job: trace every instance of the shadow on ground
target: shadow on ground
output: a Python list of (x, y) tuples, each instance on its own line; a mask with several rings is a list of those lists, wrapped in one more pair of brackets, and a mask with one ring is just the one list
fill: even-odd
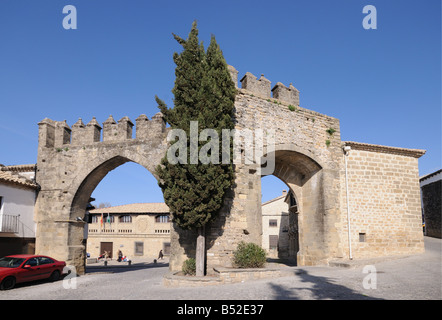
[(333, 283), (333, 280), (326, 277), (314, 276), (303, 270), (299, 270), (296, 275), (301, 282), (306, 283), (301, 287), (297, 287), (285, 285), (281, 285), (273, 283), (269, 283), (270, 288), (273, 290), (275, 300), (383, 300), (365, 295), (339, 284)]

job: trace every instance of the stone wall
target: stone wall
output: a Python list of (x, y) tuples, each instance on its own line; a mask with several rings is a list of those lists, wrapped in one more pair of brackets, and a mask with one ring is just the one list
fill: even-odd
[(178, 275), (178, 272), (167, 274), (163, 277), (163, 285), (167, 287), (195, 287), (216, 285), (238, 283), (262, 279), (267, 279), (292, 276), (303, 272), (302, 270), (291, 267), (266, 267), (268, 268), (246, 269), (219, 268), (215, 268), (213, 276), (198, 277)]
[[(418, 159), (425, 151), (387, 147), (351, 142), (344, 143), (352, 148), (348, 156), (348, 180), (352, 255), (354, 259), (363, 258), (420, 253), (424, 251), (420, 198), (418, 167)], [(348, 227), (345, 185), (345, 172), (342, 172), (342, 193), (343, 222), (342, 229), (344, 233), (348, 233)], [(346, 249), (346, 257), (349, 256), (348, 247), (348, 238), (344, 237), (344, 245)]]
[(78, 220), (77, 217), (83, 218), (91, 195), (95, 188), (108, 172), (127, 162), (131, 161), (141, 165), (154, 174), (155, 166), (159, 164), (167, 149), (166, 137), (167, 133), (161, 114), (157, 114), (149, 121), (146, 116), (141, 116), (137, 119), (136, 138), (132, 137), (132, 122), (126, 117), (114, 124), (111, 117), (103, 123), (104, 131), (101, 140), (101, 127), (94, 117), (86, 126), (81, 119), (70, 128), (66, 121), (55, 121), (46, 118), (39, 123), (39, 143), (37, 163), (36, 181), (41, 186), (35, 206), (35, 220), (37, 225), (36, 236), (36, 253), (49, 255), (76, 267), (78, 275), (84, 272), (85, 250), (83, 239), (84, 222)]
[[(247, 73), (241, 80), (242, 88), (238, 88), (235, 104), (235, 129), (250, 130), (255, 133), (256, 128), (267, 134), (274, 130), (275, 135), (274, 150), (269, 148), (265, 139), (263, 144), (264, 158), (274, 155), (275, 167), (271, 173), (283, 180), (294, 193), (299, 204), (299, 226), (304, 232), (300, 234), (300, 248), (297, 260), (300, 265), (311, 265), (325, 262), (338, 256), (342, 256), (340, 224), (341, 219), (340, 200), (340, 175), (342, 155), (339, 120), (299, 106), (299, 92), (291, 85), (287, 87), (278, 82), (272, 91), (270, 81), (263, 76), (258, 81), (254, 75)], [(257, 164), (246, 164), (247, 151), (255, 150), (259, 147), (255, 144), (251, 146), (242, 146), (242, 163), (234, 165), (236, 177), (234, 187), (226, 198), (224, 207), (219, 214), (219, 218), (206, 228), (207, 258), (207, 269), (209, 273), (216, 266), (230, 267), (233, 252), (240, 241), (253, 242), (261, 245), (262, 237), (261, 193), (261, 175)], [(185, 239), (194, 239), (188, 233), (175, 229), (171, 234), (172, 247), (175, 251), (170, 260), (172, 270), (180, 270), (183, 261), (194, 254), (193, 245), (182, 246), (178, 244), (187, 243)], [(237, 71), (230, 66), (233, 82), (238, 85)]]
[[(254, 138), (252, 145), (243, 144), (240, 149), (241, 161), (235, 164), (235, 183), (226, 196), (224, 205), (217, 219), (206, 227), (207, 269), (209, 273), (216, 267), (231, 267), (233, 252), (240, 241), (262, 244), (261, 175), (272, 174), (284, 181), (296, 197), (299, 235), (298, 265), (326, 264), (329, 260), (348, 256), (349, 244), (347, 237), (345, 170), (339, 120), (301, 107), (299, 91), (291, 85), (276, 84), (271, 90), (271, 82), (262, 75), (259, 79), (248, 72), (241, 80), (242, 87), (237, 89), (234, 120), (236, 129), (250, 131), (256, 139), (258, 130), (263, 136), (262, 143)], [(94, 117), (86, 126), (81, 119), (71, 127), (64, 121), (45, 119), (39, 123), (39, 143), (36, 180), (41, 187), (36, 203), (35, 216), (37, 227), (36, 253), (50, 255), (77, 267), (77, 273), (84, 271), (85, 249), (83, 241), (84, 223), (75, 218), (83, 216), (93, 190), (108, 172), (129, 161), (138, 163), (154, 174), (155, 168), (167, 151), (167, 132), (161, 113), (149, 120), (143, 115), (136, 119), (136, 133), (133, 139), (133, 123), (126, 117), (116, 121), (111, 116), (101, 126)], [(421, 226), (417, 159), (425, 152), (421, 151), (346, 142), (354, 149), (348, 157), (351, 219), (351, 240), (354, 257), (362, 257), (392, 254), (409, 254), (423, 251), (423, 242)], [(174, 225), (171, 231), (170, 271), (179, 271), (184, 260), (195, 255), (196, 233), (181, 230)], [(238, 88), (238, 71), (229, 66), (234, 83)], [(262, 146), (263, 153), (256, 159), (249, 151), (258, 152)], [(360, 233), (364, 241), (359, 242)]]

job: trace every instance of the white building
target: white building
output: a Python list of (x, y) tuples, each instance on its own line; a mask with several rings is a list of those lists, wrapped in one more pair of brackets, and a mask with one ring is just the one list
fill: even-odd
[(262, 246), (266, 251), (269, 258), (279, 258), (296, 260), (296, 255), (299, 249), (298, 240), (297, 213), (297, 208), (295, 199), (291, 192), (287, 193), (287, 191), (283, 189), (282, 195), (266, 202), (262, 204)]
[(24, 253), (33, 253), (35, 246), (35, 237), (36, 225), (34, 221), (34, 208), (38, 187), (34, 180), (35, 174), (35, 164), (27, 165), (6, 166), (0, 165), (0, 256), (11, 254)]

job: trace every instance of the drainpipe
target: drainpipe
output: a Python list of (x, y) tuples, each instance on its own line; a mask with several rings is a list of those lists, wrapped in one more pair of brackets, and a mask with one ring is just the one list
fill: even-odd
[(343, 148), (344, 152), (345, 166), (345, 172), (346, 190), (347, 210), (348, 233), (349, 251), (349, 259), (352, 260), (352, 254), (351, 237), (351, 233), (350, 214), (349, 200), (348, 181), (347, 162), (347, 158), (349, 155), (351, 148), (350, 146), (344, 146)]

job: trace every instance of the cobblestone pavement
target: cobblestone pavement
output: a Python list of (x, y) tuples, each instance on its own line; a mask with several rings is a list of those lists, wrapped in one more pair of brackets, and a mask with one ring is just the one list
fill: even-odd
[(348, 268), (324, 266), (302, 267), (292, 276), (273, 279), (265, 279), (233, 284), (193, 288), (189, 287), (175, 288), (167, 288), (162, 285), (162, 278), (168, 271), (167, 260), (156, 264), (134, 261), (130, 267), (114, 262), (106, 268), (89, 268), (90, 273), (73, 279), (66, 279), (51, 283), (43, 281), (17, 285), (14, 289), (0, 292), (0, 300), (29, 300), (36, 299), (43, 300), (74, 299), (91, 300), (114, 299), (119, 300), (130, 299), (179, 300), (282, 300), (293, 299), (308, 300), (317, 299), (348, 300), (385, 299), (390, 300), (397, 299), (442, 300), (441, 289), (442, 285), (441, 274), (441, 239), (425, 238), (426, 250), (424, 254), (393, 259), (388, 259), (374, 263), (374, 267), (364, 268), (363, 264)]

